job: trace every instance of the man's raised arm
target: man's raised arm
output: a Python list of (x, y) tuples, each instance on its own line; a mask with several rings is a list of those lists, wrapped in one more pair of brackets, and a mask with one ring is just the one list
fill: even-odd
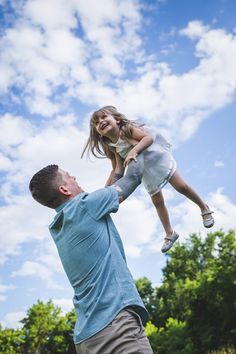
[(144, 162), (142, 154), (141, 154), (137, 156), (137, 161), (131, 161), (128, 166), (125, 176), (117, 180), (113, 185), (117, 191), (119, 199), (119, 203), (123, 202), (130, 194), (132, 194), (141, 182), (143, 173), (144, 166)]

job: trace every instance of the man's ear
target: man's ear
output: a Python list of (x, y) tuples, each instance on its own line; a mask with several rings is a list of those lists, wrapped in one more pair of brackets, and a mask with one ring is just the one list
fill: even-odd
[(61, 186), (58, 187), (60, 193), (64, 195), (70, 196), (71, 194), (71, 193), (66, 186), (61, 185)]

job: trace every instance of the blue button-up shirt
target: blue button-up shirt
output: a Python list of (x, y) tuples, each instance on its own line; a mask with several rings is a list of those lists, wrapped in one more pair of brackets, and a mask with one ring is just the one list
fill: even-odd
[(141, 317), (144, 324), (147, 320), (147, 312), (139, 295), (135, 286), (134, 281), (127, 266), (122, 242), (118, 232), (109, 214), (117, 211), (119, 207), (118, 196), (113, 186), (101, 189), (89, 194), (84, 192), (56, 208), (57, 214), (49, 227), (50, 232), (55, 242), (65, 271), (74, 290), (74, 296), (73, 300), (77, 315), (77, 319), (74, 331), (74, 342), (79, 343), (95, 334), (107, 326), (123, 308), (130, 306), (134, 307)]

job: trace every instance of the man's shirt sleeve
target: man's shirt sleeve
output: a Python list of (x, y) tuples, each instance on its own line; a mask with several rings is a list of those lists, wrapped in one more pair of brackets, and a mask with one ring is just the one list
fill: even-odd
[(101, 219), (103, 217), (108, 214), (113, 212), (114, 213), (118, 211), (119, 205), (118, 194), (116, 190), (113, 186), (108, 186), (110, 187), (103, 188), (95, 191), (87, 195), (84, 199), (84, 206), (87, 210), (91, 217), (97, 220)]

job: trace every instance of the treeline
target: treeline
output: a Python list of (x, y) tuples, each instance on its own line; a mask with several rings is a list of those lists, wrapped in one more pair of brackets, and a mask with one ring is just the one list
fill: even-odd
[(147, 326), (146, 330), (155, 353), (162, 354), (204, 354), (218, 349), (223, 353), (236, 353), (236, 244), (235, 231), (231, 231), (226, 234), (220, 231), (213, 233), (209, 233), (205, 239), (195, 234), (190, 237), (186, 244), (177, 244), (168, 257), (167, 263), (163, 271), (163, 284), (157, 288), (153, 287), (148, 279), (141, 279), (137, 281), (139, 291), (149, 311), (151, 321)]
[[(146, 326), (146, 332), (150, 340), (154, 354), (236, 354), (236, 318), (235, 314), (236, 304), (236, 243), (235, 230), (227, 233), (219, 232), (209, 233), (204, 240), (200, 235), (193, 234), (185, 244), (177, 244), (167, 257), (167, 263), (163, 270), (163, 277), (161, 286), (155, 287), (146, 277), (136, 281), (137, 288), (150, 314), (150, 320)], [(72, 330), (75, 320), (75, 311), (62, 315), (61, 310), (50, 301), (46, 303), (39, 301), (30, 308), (22, 321), (22, 328), (17, 330), (0, 328), (0, 354), (7, 354), (19, 353), (26, 354), (74, 354), (75, 352), (72, 340)]]

